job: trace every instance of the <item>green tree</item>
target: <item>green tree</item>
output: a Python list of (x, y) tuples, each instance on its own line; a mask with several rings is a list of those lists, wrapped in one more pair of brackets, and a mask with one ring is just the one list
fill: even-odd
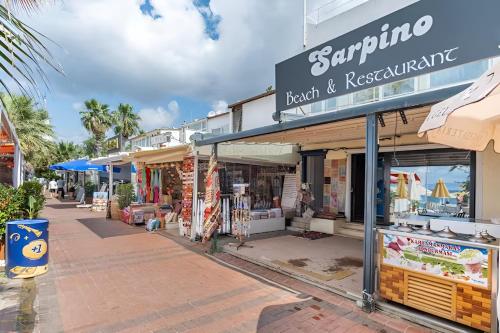
[(82, 157), (85, 155), (81, 146), (77, 145), (72, 142), (67, 142), (61, 141), (57, 144), (56, 149), (56, 154), (55, 154), (57, 162), (61, 162), (65, 161), (72, 160)]
[(42, 108), (38, 108), (36, 103), (30, 98), (25, 96), (10, 95), (12, 96), (2, 95), (0, 97), (5, 107), (9, 117), (15, 129), (20, 142), (21, 149), (27, 161), (35, 168), (42, 168), (47, 166), (55, 149), (54, 139), (55, 135), (53, 127), (50, 122), (48, 111)]
[(124, 104), (120, 103), (117, 109), (112, 113), (115, 126), (114, 128), (115, 134), (120, 135), (125, 139), (127, 139), (133, 135), (138, 133), (140, 129), (139, 122), (141, 118), (133, 111), (133, 107), (128, 104)]
[(109, 106), (106, 104), (102, 104), (95, 99), (91, 99), (84, 102), (85, 110), (80, 111), (81, 120), (84, 127), (92, 136), (95, 141), (94, 149), (94, 153), (97, 157), (104, 153), (103, 149), (106, 132), (113, 126), (113, 118), (109, 110)]
[(40, 81), (46, 84), (47, 80), (42, 66), (45, 64), (59, 72), (62, 73), (61, 66), (55, 63), (51, 54), (48, 49), (44, 44), (50, 40), (18, 19), (14, 12), (30, 12), (34, 9), (38, 8), (43, 2), (42, 0), (7, 0), (1, 1), (0, 8), (0, 57), (1, 59), (0, 72), (4, 74), (0, 78), (0, 84), (10, 96), (11, 92), (9, 88), (12, 84), (18, 88), (22, 94), (31, 97), (40, 96), (37, 82)]

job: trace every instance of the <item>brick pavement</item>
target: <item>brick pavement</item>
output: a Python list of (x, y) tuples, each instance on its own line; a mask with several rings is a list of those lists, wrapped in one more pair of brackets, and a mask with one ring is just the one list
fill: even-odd
[(232, 264), (260, 274), (268, 279), (286, 285), (297, 293), (257, 279), (221, 264), (199, 253), (204, 249), (200, 245), (168, 238), (156, 233), (136, 232), (140, 229), (115, 221), (104, 220), (102, 213), (92, 213), (84, 209), (68, 208), (70, 204), (57, 204), (50, 202), (43, 215), (50, 219), (50, 262), (49, 273), (36, 278), (37, 290), (35, 332), (264, 332), (426, 332), (405, 321), (385, 316), (378, 313), (369, 315), (359, 310), (353, 302), (280, 274), (262, 268), (225, 254), (218, 254), (217, 258)]

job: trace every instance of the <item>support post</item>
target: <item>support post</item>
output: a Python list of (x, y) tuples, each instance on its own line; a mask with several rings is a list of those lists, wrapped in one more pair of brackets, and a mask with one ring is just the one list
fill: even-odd
[(364, 253), (363, 280), (363, 300), (362, 302), (363, 310), (367, 312), (373, 312), (375, 305), (374, 299), (375, 285), (375, 277), (376, 261), (375, 250), (376, 206), (376, 187), (378, 155), (378, 132), (377, 115), (374, 113), (368, 115), (366, 119), (366, 148), (365, 171), (365, 195), (364, 218), (364, 238), (363, 249)]
[(217, 143), (213, 145), (213, 153), (216, 160), (218, 160), (218, 145)]
[(109, 198), (107, 198), (111, 201), (113, 194), (113, 165), (111, 162), (108, 166), (109, 170), (108, 171), (109, 179), (108, 184), (109, 190), (108, 188), (109, 194)]
[(12, 173), (12, 181), (13, 187), (17, 188), (22, 184), (23, 170), (23, 165), (22, 154), (18, 143), (15, 144), (14, 157), (14, 167)]

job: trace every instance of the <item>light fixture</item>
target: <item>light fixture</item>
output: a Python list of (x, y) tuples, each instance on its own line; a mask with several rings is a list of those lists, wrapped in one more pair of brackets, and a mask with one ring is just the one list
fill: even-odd
[(384, 114), (381, 113), (377, 114), (377, 117), (381, 126), (381, 127), (385, 127), (386, 125), (384, 120), (383, 115)]
[(404, 125), (408, 124), (408, 121), (405, 113), (402, 109), (400, 112), (399, 110), (399, 113), (401, 117), (402, 121)]

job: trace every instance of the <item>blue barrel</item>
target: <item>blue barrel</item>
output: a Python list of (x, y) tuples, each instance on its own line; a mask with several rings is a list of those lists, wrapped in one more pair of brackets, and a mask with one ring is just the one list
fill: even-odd
[(19, 220), (7, 222), (6, 235), (6, 273), (9, 278), (28, 278), (43, 274), (47, 272), (48, 268), (48, 220), (44, 219), (36, 219), (32, 220)]

